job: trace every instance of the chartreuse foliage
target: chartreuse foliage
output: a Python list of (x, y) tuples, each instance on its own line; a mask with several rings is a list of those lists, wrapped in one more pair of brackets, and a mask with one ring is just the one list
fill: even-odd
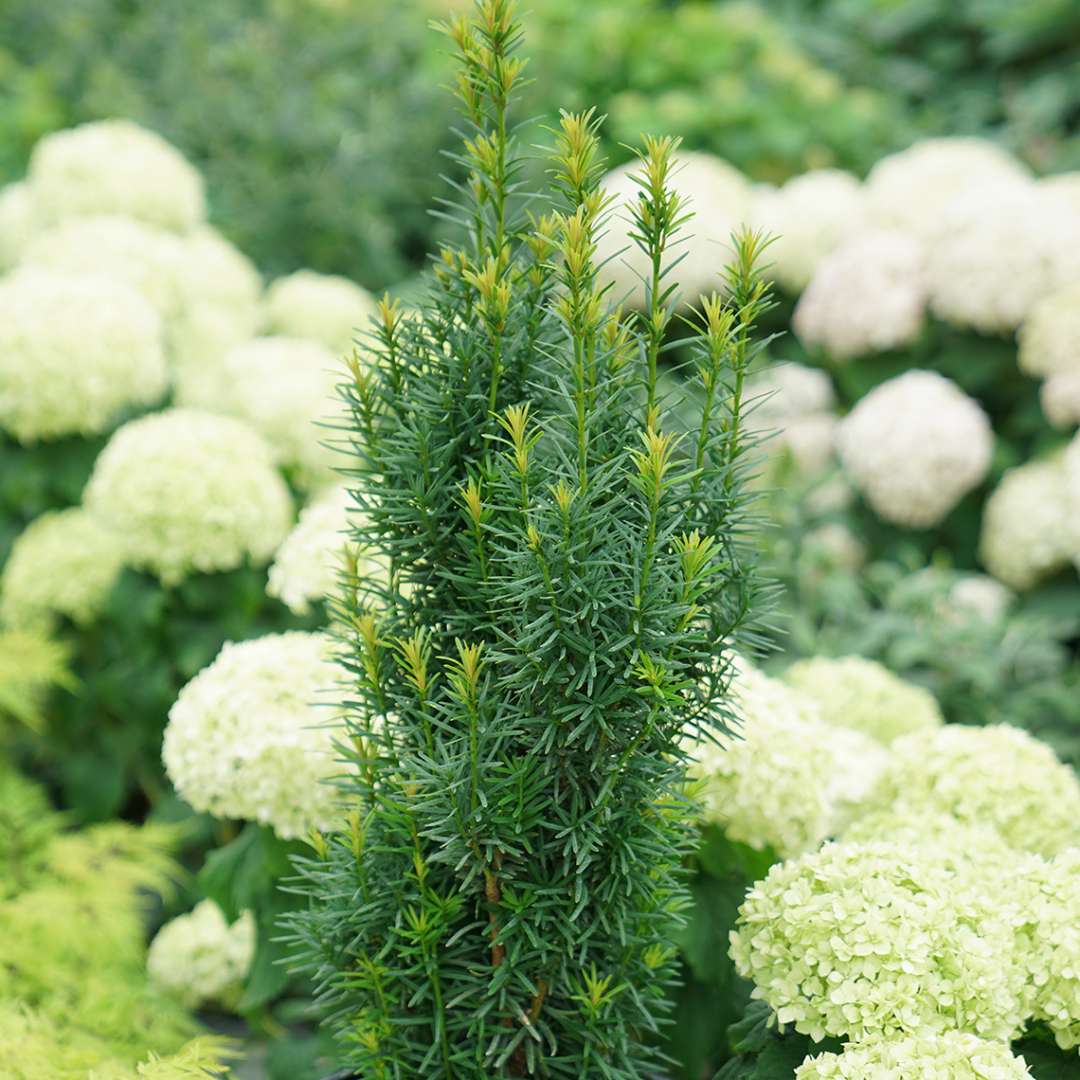
[(769, 300), (754, 270), (762, 240), (749, 234), (736, 240), (726, 299), (705, 297), (686, 375), (702, 404), (679, 436), (675, 401), (658, 389), (658, 362), (675, 301), (666, 274), (678, 255), (676, 235), (690, 215), (669, 187), (675, 140), (650, 140), (641, 155), (632, 233), (650, 260), (642, 315), (624, 318), (597, 283), (594, 242), (609, 210), (596, 184), (602, 170), (594, 114), (561, 116), (545, 202), (527, 200), (516, 180), (520, 161), (506, 111), (524, 64), (514, 55), (520, 34), (508, 0), (480, 0), (475, 19), (445, 25), (459, 52), (457, 91), (468, 128), (460, 161), (470, 177), (451, 213), (469, 228), (468, 243), (442, 252), (429, 298), (415, 319), (384, 303), (371, 364), (357, 361), (343, 393), (351, 411), (352, 486), (366, 525), (356, 533), (391, 569), (386, 583), (371, 581), (341, 603), (353, 680), (346, 821), (340, 832), (314, 838), (315, 856), (301, 862), (310, 909), (292, 922), (300, 963), (314, 977), (349, 1064), (365, 1077), (644, 1077), (660, 1063), (654, 1040), (664, 1024), (677, 965), (674, 940), (688, 896), (681, 867), (692, 837), (682, 735), (726, 723), (731, 646), (754, 629), (757, 587), (748, 549), (741, 387), (755, 350), (751, 325)]
[(224, 1071), (220, 1056), (228, 1049), (218, 1038), (191, 1039), (197, 1028), (183, 1009), (151, 988), (146, 980), (142, 889), (165, 890), (176, 870), (166, 850), (171, 834), (159, 827), (136, 828), (119, 822), (66, 833), (63, 819), (50, 808), (41, 789), (5, 767), (0, 769), (0, 1074), (19, 1080), (129, 1080), (139, 1076), (170, 1080), (216, 1075)]

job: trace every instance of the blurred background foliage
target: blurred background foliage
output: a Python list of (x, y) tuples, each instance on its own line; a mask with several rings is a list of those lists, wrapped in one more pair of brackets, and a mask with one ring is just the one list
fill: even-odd
[[(173, 141), (205, 174), (214, 220), (269, 275), (307, 266), (345, 274), (374, 289), (389, 286), (419, 269), (439, 227), (428, 211), (440, 189), (451, 120), (449, 99), (440, 87), (446, 71), (445, 43), (426, 26), (462, 0), (222, 0), (201, 4), (162, 4), (139, 0), (7, 0), (0, 8), (0, 180), (21, 177), (33, 143), (48, 131), (107, 116), (129, 116)], [(697, 0), (538, 0), (528, 5), (531, 86), (522, 112), (543, 125), (565, 108), (595, 105), (609, 117), (604, 131), (613, 165), (624, 159), (642, 132), (682, 134), (688, 148), (717, 152), (756, 179), (776, 182), (812, 167), (835, 165), (863, 174), (876, 159), (922, 134), (945, 131), (994, 132), (1039, 167), (1065, 168), (1080, 154), (1065, 142), (1080, 118), (1080, 8), (1071, 0), (958, 0), (787, 0), (771, 5)]]

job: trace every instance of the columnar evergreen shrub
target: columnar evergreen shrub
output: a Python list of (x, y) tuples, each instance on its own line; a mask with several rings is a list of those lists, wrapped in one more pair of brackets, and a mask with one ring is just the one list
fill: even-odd
[(429, 296), (415, 319), (383, 303), (370, 357), (356, 361), (343, 391), (355, 453), (346, 475), (367, 524), (354, 535), (388, 566), (386, 579), (367, 579), (341, 600), (352, 689), (341, 785), (348, 806), (340, 828), (313, 837), (315, 856), (301, 863), (309, 909), (292, 921), (299, 965), (313, 976), (349, 1064), (368, 1077), (645, 1076), (661, 1059), (653, 1042), (663, 1026), (677, 963), (671, 939), (687, 897), (680, 864), (691, 843), (692, 803), (686, 792), (684, 735), (725, 729), (733, 643), (754, 636), (758, 587), (748, 548), (744, 376), (755, 353), (751, 328), (769, 301), (755, 270), (761, 238), (741, 235), (721, 295), (703, 298), (687, 374), (700, 405), (680, 436), (675, 401), (659, 387), (659, 353), (677, 301), (669, 282), (688, 208), (670, 187), (676, 140), (648, 140), (639, 160), (632, 232), (648, 264), (641, 315), (624, 317), (599, 283), (595, 251), (606, 217), (594, 114), (561, 116), (545, 200), (527, 197), (517, 182), (521, 161), (506, 111), (524, 64), (515, 54), (520, 33), (508, 0), (481, 0), (475, 18), (445, 25), (458, 53), (457, 93), (467, 129), (460, 163), (469, 177), (448, 213), (469, 232), (467, 244), (442, 250)]

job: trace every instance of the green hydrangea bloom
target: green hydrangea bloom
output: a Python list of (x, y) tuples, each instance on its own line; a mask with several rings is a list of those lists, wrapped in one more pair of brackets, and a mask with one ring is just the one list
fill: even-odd
[(795, 1080), (933, 1080), (1022, 1080), (1031, 1076), (1023, 1058), (1014, 1056), (1006, 1044), (981, 1039), (968, 1033), (948, 1032), (940, 1034), (915, 1036), (892, 1040), (879, 1040), (846, 1046), (842, 1053), (827, 1053), (808, 1057), (795, 1071)]
[(795, 663), (784, 674), (785, 681), (818, 705), (822, 719), (832, 725), (853, 728), (887, 745), (900, 736), (915, 731), (940, 727), (943, 719), (939, 706), (929, 691), (900, 679), (881, 664), (861, 657), (849, 656), (837, 659), (817, 657)]
[(731, 936), (731, 955), (740, 974), (754, 982), (753, 996), (771, 1005), (780, 1021), (817, 1040), (830, 1036), (854, 1040), (903, 1034), (923, 1036), (961, 1029), (989, 1039), (1009, 1040), (1020, 1031), (1026, 1018), (1025, 972), (1009, 960), (1016, 948), (1015, 913), (1010, 905), (1001, 906), (979, 873), (966, 874), (928, 848), (882, 842), (865, 844), (828, 844), (817, 852), (776, 865), (748, 893)]
[(980, 728), (949, 724), (941, 729), (916, 732), (892, 743), (890, 761), (870, 801), (872, 808), (890, 808), (899, 814), (946, 813), (967, 824), (993, 826), (1013, 849), (1050, 856), (1080, 842), (1080, 785), (1073, 770), (1061, 763), (1048, 746), (1023, 731), (1003, 724)]

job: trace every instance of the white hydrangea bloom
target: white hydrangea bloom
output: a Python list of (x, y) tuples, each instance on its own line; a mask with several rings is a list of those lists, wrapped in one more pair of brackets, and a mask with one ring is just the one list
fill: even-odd
[(1048, 175), (1039, 179), (1037, 183), (1043, 190), (1070, 207), (1075, 214), (1080, 215), (1080, 172), (1073, 171), (1065, 173)]
[(348, 545), (347, 535), (351, 497), (345, 488), (335, 488), (326, 492), (301, 512), (299, 519), (278, 550), (269, 571), (267, 593), (278, 598), (297, 614), (307, 614), (313, 602), (321, 601), (335, 590), (341, 570), (343, 553)]
[(1011, 590), (993, 578), (983, 574), (971, 574), (963, 577), (951, 587), (946, 599), (948, 617), (965, 616), (969, 618), (973, 616), (985, 622), (993, 622), (1002, 618), (1016, 597)]
[(215, 660), (184, 687), (170, 712), (162, 747), (167, 774), (181, 796), (196, 809), (222, 817), (252, 820), (271, 827), (283, 838), (305, 837), (311, 829), (327, 830), (337, 822), (339, 796), (327, 780), (341, 772), (333, 742), (343, 732), (324, 707), (340, 678), (329, 639), (320, 634), (291, 632), (225, 645)]
[[(668, 266), (680, 257), (681, 261), (664, 281), (677, 286), (682, 304), (696, 304), (702, 294), (723, 290), (722, 270), (731, 261), (731, 233), (751, 216), (752, 186), (743, 174), (723, 160), (704, 153), (681, 153), (674, 162), (670, 184), (683, 201), (680, 212), (694, 212), (667, 257)], [(651, 264), (629, 235), (631, 206), (637, 201), (640, 189), (631, 178), (641, 170), (640, 162), (634, 161), (608, 172), (600, 184), (612, 201), (612, 213), (607, 232), (597, 239), (596, 264), (604, 263), (600, 277), (613, 285), (612, 294), (617, 301), (639, 306), (644, 303), (644, 282), (651, 277)]]
[(1054, 427), (1067, 428), (1080, 424), (1080, 368), (1074, 371), (1060, 373), (1049, 376), (1040, 388), (1040, 403), (1047, 419)]
[(1080, 786), (1073, 770), (1059, 761), (1049, 747), (1022, 730), (1004, 725), (981, 727), (949, 725), (904, 736), (891, 744), (891, 757), (871, 800), (874, 806), (888, 808), (899, 814), (948, 813), (963, 823), (993, 826), (1015, 850), (1050, 855), (1080, 843)]
[(253, 338), (258, 326), (262, 285), (260, 277), (252, 262), (211, 227), (201, 227), (183, 239), (178, 255), (177, 286), (177, 307), (167, 327), (169, 350), (174, 373), (174, 399), (178, 404), (213, 409), (223, 357), (233, 347)]
[(795, 363), (771, 364), (753, 374), (747, 383), (745, 400), (751, 403), (750, 425), (765, 438), (765, 449), (770, 452), (788, 453), (800, 471), (811, 474), (822, 470), (832, 458), (837, 420), (833, 412), (835, 397), (831, 381), (824, 371)]
[(980, 559), (993, 576), (1015, 590), (1024, 591), (1066, 566), (1071, 553), (1068, 498), (1064, 469), (1059, 458), (1026, 464), (1007, 471), (984, 505), (979, 550)]
[(163, 396), (167, 385), (167, 370), (162, 346), (160, 321), (153, 309), (139, 293), (121, 282), (94, 275), (76, 275), (24, 268), (0, 280), (0, 427), (23, 443), (104, 432), (124, 408), (150, 405)]
[(808, 1056), (795, 1072), (795, 1080), (937, 1080), (1030, 1080), (1031, 1075), (1023, 1057), (1015, 1057), (1008, 1045), (963, 1032), (943, 1032), (934, 1034), (923, 1034), (884, 1040), (880, 1039), (847, 1045), (841, 1053), (826, 1053)]
[(698, 781), (704, 821), (720, 825), (731, 839), (759, 849), (771, 848), (783, 857), (815, 848), (837, 829), (852, 804), (867, 796), (867, 788), (882, 765), (878, 749), (867, 739), (858, 747), (847, 732), (835, 732), (820, 721), (812, 704), (778, 681), (746, 665), (732, 682), (732, 704), (741, 721), (736, 735), (720, 735), (715, 742), (701, 737), (691, 748), (690, 776)]
[(333, 438), (333, 432), (317, 425), (335, 413), (334, 387), (340, 378), (340, 366), (333, 353), (318, 343), (298, 338), (263, 337), (236, 346), (223, 357), (216, 401), (217, 410), (244, 418), (265, 437), (283, 466), (295, 472), (297, 483), (307, 488), (321, 487), (333, 479), (333, 468), (339, 456), (323, 443)]
[(0, 270), (6, 270), (16, 265), (36, 225), (33, 203), (28, 184), (24, 181), (7, 185), (0, 189)]
[(270, 334), (312, 340), (323, 345), (338, 357), (351, 353), (355, 339), (366, 331), (369, 320), (377, 310), (375, 299), (365, 290), (347, 278), (302, 270), (273, 281), (267, 291), (265, 309), (265, 323)]
[(978, 403), (963, 393), (951, 380), (931, 371), (912, 370), (883, 383), (862, 398), (840, 425), (837, 440), (840, 457), (846, 471), (876, 513), (885, 520), (911, 528), (927, 528), (940, 522), (967, 493), (980, 483), (989, 469), (993, 446), (993, 434), (988, 419)]
[(1002, 148), (986, 140), (969, 137), (945, 137), (921, 140), (905, 150), (883, 157), (869, 173), (864, 187), (868, 215), (876, 225), (897, 229), (929, 242), (933, 241), (947, 207), (959, 196), (967, 196), (987, 183), (1025, 180), (1029, 175), (1027, 168)]
[(1032, 306), (1018, 334), (1018, 364), (1021, 370), (1033, 376), (1050, 376), (1055, 374), (1080, 372), (1080, 282), (1072, 282), (1038, 298)]
[(64, 616), (79, 624), (91, 622), (98, 614), (108, 597), (123, 566), (123, 554), (112, 533), (80, 507), (44, 513), (32, 522), (15, 540), (0, 578), (0, 618), (9, 628), (24, 629), (40, 626), (48, 629), (57, 616)]
[(863, 814), (843, 831), (841, 838), (845, 843), (869, 843), (885, 841), (910, 847), (928, 848), (951, 863), (956, 859), (981, 867), (992, 862), (997, 869), (1006, 864), (1017, 865), (1018, 854), (1012, 850), (996, 829), (991, 826), (975, 823), (962, 823), (950, 814), (933, 810), (914, 813), (899, 813), (890, 808)]
[(1080, 848), (1072, 847), (1047, 862), (1038, 876), (1032, 904), (1034, 919), (1029, 966), (1033, 972), (1035, 1018), (1046, 1022), (1054, 1034), (1059, 1046), (1067, 1050), (1080, 1046)]
[(824, 349), (834, 359), (843, 360), (906, 346), (917, 338), (924, 324), (926, 297), (922, 250), (916, 242), (897, 231), (872, 230), (853, 237), (821, 260), (795, 309), (792, 327), (805, 346)]
[(205, 573), (235, 569), (248, 559), (258, 564), (268, 560), (286, 533), (291, 523), (291, 501), (286, 485), (274, 467), (270, 449), (259, 435), (239, 420), (185, 409), (172, 409), (133, 421), (118, 429), (97, 459), (84, 495), (84, 505), (116, 535), (132, 565), (149, 570), (171, 585), (193, 572)]
[(933, 243), (927, 246), (926, 276), (931, 308), (938, 317), (955, 325), (987, 333), (1009, 332), (1018, 327), (1041, 297), (1080, 274), (1080, 221), (1063, 203), (1032, 183), (1011, 182), (988, 184), (958, 198), (945, 209)]
[(70, 220), (34, 235), (24, 251), (24, 263), (75, 274), (98, 274), (126, 282), (142, 293), (164, 319), (169, 320), (177, 311), (180, 301), (179, 275), (181, 271), (183, 247), (180, 238), (164, 230), (133, 219), (116, 216), (98, 216)]
[(764, 230), (774, 238), (766, 254), (772, 265), (768, 271), (786, 291), (797, 294), (806, 287), (820, 262), (843, 242), (862, 229), (864, 212), (862, 188), (857, 178), (841, 170), (821, 169), (811, 171), (791, 179), (778, 189), (756, 190), (751, 216), (754, 226)]
[(944, 721), (936, 699), (926, 689), (902, 680), (878, 662), (857, 656), (848, 656), (840, 658), (816, 657), (792, 664), (784, 674), (784, 681), (815, 704), (822, 719), (830, 725), (854, 729), (887, 746), (902, 735), (942, 725)]
[(188, 231), (204, 219), (206, 210), (202, 177), (172, 145), (158, 135), (127, 120), (113, 119), (85, 124), (45, 136), (36, 144), (29, 161), (28, 176), (36, 211), (44, 222), (55, 222), (66, 218), (118, 213), (178, 232)]
[(827, 522), (807, 532), (803, 538), (803, 551), (824, 557), (831, 566), (855, 573), (866, 563), (867, 548), (849, 528), (839, 522)]
[(246, 910), (230, 927), (219, 907), (211, 900), (203, 900), (189, 913), (172, 919), (159, 930), (150, 945), (147, 956), (147, 972), (153, 984), (193, 1009), (208, 1003), (215, 1003), (230, 1008), (236, 1005), (253, 960), (255, 949), (255, 926), (252, 913)]
[(1001, 908), (977, 871), (968, 876), (929, 849), (882, 842), (861, 844), (828, 844), (817, 852), (773, 866), (764, 880), (751, 888), (740, 910), (737, 928), (731, 933), (731, 954), (739, 973), (755, 982), (754, 995), (775, 1009), (778, 1020), (817, 1040), (829, 1036), (852, 1039), (907, 1034), (924, 1036), (958, 1030), (1005, 1042), (1016, 1035), (1025, 1023), (1023, 971), (1002, 959), (1014, 955), (1016, 938), (1012, 910)]

